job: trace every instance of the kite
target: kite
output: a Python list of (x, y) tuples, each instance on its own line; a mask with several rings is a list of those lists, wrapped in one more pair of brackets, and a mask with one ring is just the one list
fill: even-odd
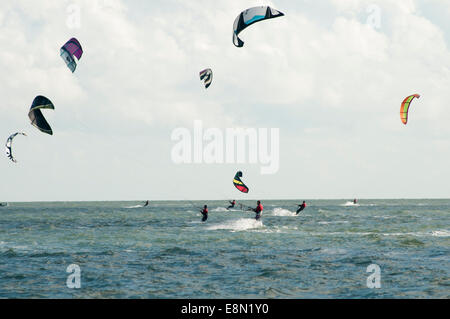
[(16, 136), (20, 134), (21, 135), (28, 136), (24, 133), (22, 133), (18, 132), (13, 134), (7, 139), (6, 146), (6, 153), (8, 157), (12, 162), (17, 163), (17, 162), (12, 153), (12, 144), (13, 140)]
[(212, 81), (213, 77), (213, 73), (211, 69), (207, 68), (209, 69), (202, 70), (199, 74), (200, 76), (200, 80), (204, 81), (205, 86), (206, 90), (210, 85)]
[(233, 182), (234, 186), (240, 191), (244, 193), (248, 193), (249, 192), (249, 188), (242, 182), (240, 178), (243, 176), (242, 172), (240, 171), (238, 171), (235, 176)]
[(61, 57), (65, 62), (67, 66), (72, 72), (72, 74), (75, 70), (77, 65), (75, 61), (74, 56), (79, 60), (80, 60), (83, 53), (82, 47), (81, 46), (79, 42), (76, 38), (71, 38), (70, 40), (66, 42), (63, 47), (61, 47), (60, 51), (60, 55)]
[(52, 102), (47, 98), (43, 96), (37, 96), (33, 101), (32, 105), (28, 114), (31, 121), (31, 124), (43, 132), (51, 135), (53, 134), (52, 130), (50, 126), (42, 114), (41, 109), (53, 109), (54, 111), (54, 106)]
[(402, 123), (406, 125), (408, 120), (408, 114), (410, 105), (414, 98), (420, 98), (420, 96), (419, 94), (415, 94), (409, 96), (402, 102), (400, 111), (400, 115)]
[(234, 22), (233, 29), (233, 42), (236, 47), (241, 47), (245, 44), (238, 36), (240, 32), (252, 24), (264, 20), (283, 16), (285, 15), (281, 12), (268, 6), (261, 6), (257, 7), (253, 7), (246, 10), (240, 13)]

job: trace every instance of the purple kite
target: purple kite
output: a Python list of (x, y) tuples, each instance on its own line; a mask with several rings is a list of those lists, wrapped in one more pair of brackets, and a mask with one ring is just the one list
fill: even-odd
[(80, 60), (83, 53), (82, 47), (81, 46), (79, 42), (76, 38), (71, 38), (60, 50), (60, 55), (67, 65), (67, 66), (72, 72), (72, 74), (75, 70), (77, 65), (73, 56), (74, 56), (79, 60)]

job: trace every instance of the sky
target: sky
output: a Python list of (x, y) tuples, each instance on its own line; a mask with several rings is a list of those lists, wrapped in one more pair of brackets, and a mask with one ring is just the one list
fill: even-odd
[[(9, 0), (0, 2), (0, 95), (0, 136), (5, 139), (14, 132), (26, 132), (28, 136), (17, 136), (12, 149), (19, 163), (14, 164), (5, 156), (0, 161), (0, 201), (32, 201), (264, 199), (450, 198), (450, 114), (449, 110), (450, 78), (450, 4), (448, 0), (320, 0), (249, 1), (245, 0), (151, 0), (46, 1)], [(172, 138), (177, 129), (190, 132), (193, 139), (196, 120), (205, 128), (224, 133), (229, 129), (279, 129), (279, 168), (271, 174), (262, 174), (260, 157), (256, 163), (175, 163), (172, 154), (177, 141)], [(245, 44), (239, 49), (232, 44), (233, 21), (243, 9), (268, 4), (286, 16), (253, 24), (239, 35)], [(54, 132), (52, 137), (30, 125), (27, 113), (36, 95), (44, 95), (54, 103), (56, 109), (43, 111)], [(59, 55), (60, 47), (71, 37), (77, 37), (85, 52), (72, 75)], [(416, 93), (422, 96), (413, 102), (407, 126), (401, 124), (399, 112), (404, 97)], [(239, 193), (231, 182), (237, 170), (243, 171), (243, 181), (251, 188), (248, 194)], [(200, 81), (199, 72), (206, 68), (213, 69), (213, 82), (207, 90)]]

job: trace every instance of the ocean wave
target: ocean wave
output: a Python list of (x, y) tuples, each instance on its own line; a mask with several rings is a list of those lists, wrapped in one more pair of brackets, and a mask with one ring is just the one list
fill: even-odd
[(126, 209), (141, 208), (145, 206), (142, 205), (137, 205), (133, 206), (123, 207)]
[(437, 237), (449, 237), (450, 235), (450, 231), (446, 230), (435, 230), (437, 231), (432, 231), (431, 235)]
[(423, 246), (424, 244), (423, 242), (415, 238), (409, 238), (401, 241), (400, 244), (403, 246)]
[(342, 204), (338, 206), (343, 206), (345, 207), (350, 206), (359, 207), (360, 205), (361, 204), (357, 203), (356, 204), (350, 201), (348, 201), (344, 204)]
[(379, 235), (379, 233), (371, 232), (358, 232), (345, 231), (341, 232), (312, 232), (308, 233), (311, 235), (318, 236), (335, 236), (333, 235), (341, 236), (345, 235), (346, 236), (350, 235), (355, 236), (356, 234), (356, 236)]
[(10, 248), (4, 251), (0, 251), (0, 256), (11, 257), (15, 257), (17, 256), (17, 252), (14, 249)]
[(160, 256), (164, 256), (179, 255), (192, 255), (193, 253), (192, 251), (183, 247), (172, 247), (170, 248), (164, 249), (164, 250), (160, 252)]
[[(450, 237), (450, 232), (446, 230), (442, 231), (422, 232), (394, 232), (390, 233), (382, 232), (384, 233), (374, 232), (353, 232), (349, 231), (335, 232), (311, 232), (310, 235), (317, 236), (335, 236), (333, 235), (342, 236), (371, 236), (373, 235), (389, 237), (403, 237), (407, 236), (418, 237), (427, 237), (431, 236), (440, 237)], [(332, 222), (317, 222), (323, 224), (334, 223)]]
[(237, 211), (236, 209), (232, 209), (228, 210), (227, 208), (223, 207), (218, 207), (216, 208), (211, 210), (211, 212), (226, 212), (233, 211)]
[(297, 216), (296, 212), (293, 212), (289, 210), (278, 207), (279, 208), (274, 208), (272, 211), (272, 215), (275, 216)]
[(1, 243), (0, 247), (6, 250), (11, 250), (9, 249), (16, 251), (22, 251), (22, 252), (30, 250), (30, 247), (26, 245), (22, 245), (8, 244), (4, 242), (1, 242), (2, 244)]
[(321, 248), (320, 251), (321, 252), (325, 254), (335, 255), (336, 254), (343, 254), (347, 253), (347, 251), (346, 249), (338, 248)]
[(350, 222), (348, 221), (319, 221), (318, 224), (325, 224), (323, 225), (332, 224), (346, 224)]
[(241, 219), (229, 221), (222, 223), (212, 225), (208, 226), (207, 227), (208, 230), (221, 230), (242, 231), (264, 227), (262, 221), (258, 221), (254, 219), (246, 218), (241, 218)]
[(275, 226), (273, 227), (265, 227), (256, 229), (255, 232), (266, 233), (286, 233), (298, 230), (298, 227), (294, 226)]

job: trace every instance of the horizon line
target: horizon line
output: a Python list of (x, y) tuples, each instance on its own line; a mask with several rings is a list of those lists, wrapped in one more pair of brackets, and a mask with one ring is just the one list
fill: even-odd
[[(26, 201), (0, 201), (0, 203), (58, 203), (56, 202), (63, 203), (90, 202), (138, 202), (147, 201), (147, 199), (136, 199), (134, 200), (48, 200)], [(297, 199), (299, 198), (291, 199), (275, 199), (266, 199), (260, 198), (240, 199), (230, 198), (239, 201), (255, 201), (259, 200), (264, 201), (296, 201), (303, 200), (307, 201), (328, 200), (346, 200), (351, 201), (351, 198), (307, 198)], [(373, 200), (450, 200), (450, 198), (445, 198), (431, 197), (427, 198), (423, 197), (410, 197), (395, 198), (357, 198), (358, 201)], [(148, 199), (149, 202), (176, 202), (185, 201), (227, 201), (231, 199), (226, 198), (224, 199)]]

